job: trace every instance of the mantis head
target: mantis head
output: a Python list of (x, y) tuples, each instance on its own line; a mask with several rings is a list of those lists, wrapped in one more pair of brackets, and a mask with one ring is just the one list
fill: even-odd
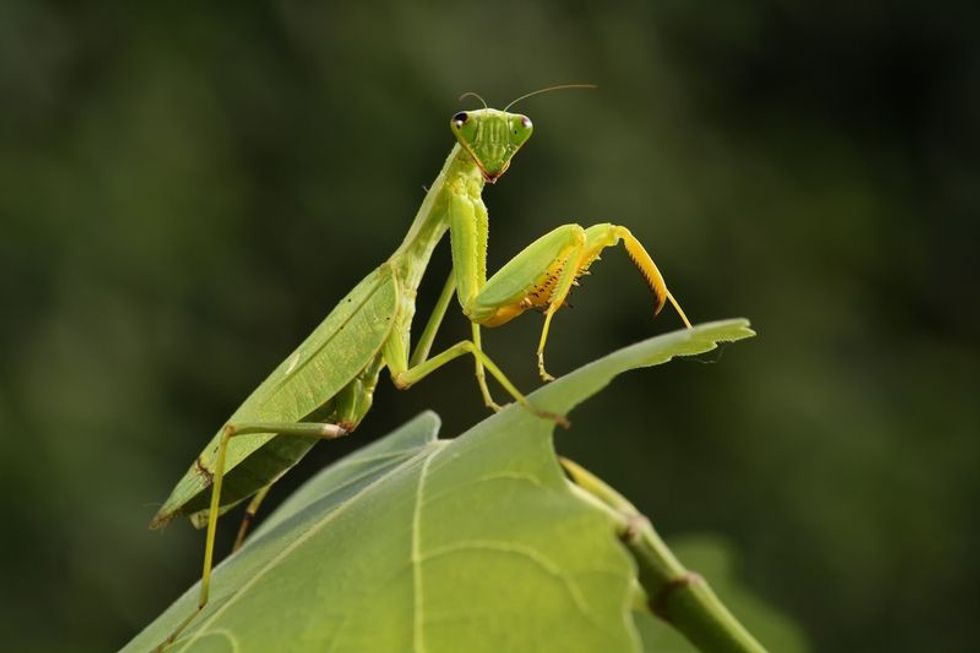
[(508, 168), (513, 157), (530, 136), (533, 129), (531, 121), (527, 116), (494, 109), (484, 109), (455, 113), (450, 122), (451, 129), (460, 144), (473, 158), (487, 182), (494, 183)]

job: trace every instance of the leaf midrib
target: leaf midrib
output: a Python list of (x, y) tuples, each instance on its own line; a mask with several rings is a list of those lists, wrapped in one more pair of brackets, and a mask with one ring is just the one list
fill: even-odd
[(432, 455), (450, 442), (445, 440), (434, 440), (422, 450), (416, 454), (363, 488), (321, 520), (317, 521), (310, 529), (303, 533), (271, 559), (246, 582), (195, 631), (180, 650), (181, 653), (198, 640), (217, 619), (254, 585), (293, 551), (308, 540), (364, 496), (391, 476), (410, 466), (421, 458), (429, 459), (430, 449), (434, 449)]

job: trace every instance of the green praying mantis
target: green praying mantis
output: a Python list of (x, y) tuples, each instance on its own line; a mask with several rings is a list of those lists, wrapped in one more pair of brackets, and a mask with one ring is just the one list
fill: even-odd
[[(626, 227), (605, 223), (585, 228), (577, 224), (565, 224), (540, 237), (487, 279), (488, 212), (481, 196), (486, 183), (494, 183), (507, 171), (514, 156), (530, 137), (534, 126), (526, 115), (507, 112), (516, 102), (540, 92), (583, 85), (565, 85), (524, 95), (500, 110), (485, 107), (452, 115), (450, 126), (456, 142), (435, 181), (430, 186), (406, 236), (394, 253), (351, 290), (302, 344), (276, 368), (230, 417), (188, 469), (150, 524), (159, 529), (180, 514), (187, 515), (196, 527), (208, 526), (198, 607), (159, 648), (169, 645), (207, 604), (218, 516), (252, 496), (235, 543), (236, 551), (270, 486), (305, 455), (318, 440), (341, 437), (353, 431), (371, 408), (373, 392), (385, 367), (397, 388), (408, 388), (452, 360), (469, 354), (474, 358), (477, 383), (486, 406), (499, 411), (487, 385), (487, 371), (521, 406), (564, 425), (564, 417), (536, 409), (482, 350), (480, 328), (501, 326), (532, 308), (544, 311), (544, 322), (537, 348), (537, 366), (542, 379), (551, 380), (544, 363), (544, 352), (553, 316), (564, 304), (571, 289), (605, 249), (621, 242), (656, 297), (655, 314), (669, 300), (687, 327), (691, 326), (647, 251)], [(413, 350), (410, 345), (416, 293), (435, 247), (449, 231), (453, 269)], [(431, 346), (454, 293), (471, 324), (472, 336), (430, 357)]]

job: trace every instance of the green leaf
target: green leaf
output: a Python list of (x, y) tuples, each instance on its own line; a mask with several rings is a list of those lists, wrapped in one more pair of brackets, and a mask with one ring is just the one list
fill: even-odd
[[(552, 444), (553, 424), (512, 405), (453, 440), (435, 440), (438, 419), (425, 413), (397, 431), (320, 473), (266, 520), (242, 550), (215, 569), (210, 602), (170, 650), (175, 651), (322, 651), (370, 653), (386, 651), (641, 651), (641, 644), (631, 613), (635, 573), (632, 560), (613, 536), (610, 516), (570, 490), (556, 460)], [(655, 337), (602, 358), (538, 390), (529, 398), (540, 408), (566, 414), (622, 372), (713, 349), (718, 341), (733, 341), (753, 335), (746, 320), (728, 320)], [(196, 607), (197, 587), (192, 588), (123, 649), (143, 652), (162, 642)]]

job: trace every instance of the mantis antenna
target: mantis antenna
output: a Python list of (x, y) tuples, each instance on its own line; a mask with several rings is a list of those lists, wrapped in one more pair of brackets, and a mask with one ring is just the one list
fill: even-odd
[(507, 111), (511, 107), (517, 103), (532, 96), (552, 91), (570, 89), (597, 89), (599, 86), (592, 84), (563, 84), (544, 88), (528, 93), (517, 98), (504, 107), (503, 111)]
[(458, 101), (461, 101), (468, 96), (472, 96), (478, 99), (483, 105), (484, 110), (489, 107), (483, 97), (476, 93), (468, 91), (459, 96)]

